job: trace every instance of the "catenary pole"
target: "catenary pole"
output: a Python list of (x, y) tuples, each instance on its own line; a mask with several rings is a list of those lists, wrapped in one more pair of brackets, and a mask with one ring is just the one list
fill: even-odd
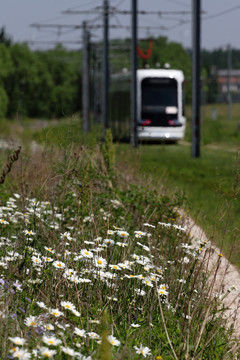
[(88, 31), (86, 22), (84, 20), (83, 25), (83, 52), (82, 73), (82, 128), (84, 133), (87, 133), (90, 129), (90, 113), (89, 106), (90, 108), (89, 89), (89, 31)]
[(192, 157), (196, 158), (200, 157), (200, 96), (201, 92), (200, 75), (200, 47), (201, 23), (200, 18), (201, 0), (192, 0)]
[(109, 36), (108, 31), (109, 23), (108, 25), (109, 9), (109, 5), (108, 0), (104, 0), (103, 5), (103, 25), (104, 29), (103, 36), (104, 37), (103, 42), (103, 95), (102, 104), (103, 124), (105, 132), (109, 127), (109, 96), (108, 92), (109, 88), (109, 59), (108, 48)]
[(231, 79), (232, 61), (232, 53), (231, 46), (229, 43), (227, 47), (228, 57), (228, 70), (227, 83), (228, 95), (227, 93), (228, 109), (228, 119), (231, 119), (232, 117), (232, 105), (231, 88)]
[(137, 134), (137, 0), (132, 0), (132, 32), (131, 55), (131, 144), (133, 147), (137, 147), (138, 143)]

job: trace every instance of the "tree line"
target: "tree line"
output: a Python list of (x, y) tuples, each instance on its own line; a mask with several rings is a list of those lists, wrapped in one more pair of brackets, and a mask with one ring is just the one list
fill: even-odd
[[(28, 117), (55, 117), (68, 116), (81, 110), (81, 104), (82, 82), (81, 78), (82, 66), (82, 51), (68, 50), (59, 44), (53, 49), (42, 51), (32, 51), (26, 43), (13, 43), (3, 27), (0, 31), (0, 117), (14, 117), (18, 114)], [(169, 42), (165, 36), (153, 39), (152, 54), (148, 60), (139, 58), (139, 68), (143, 67), (158, 68), (169, 62), (170, 68), (182, 69), (185, 75), (186, 83), (186, 100), (189, 104), (191, 100), (191, 51), (184, 49), (182, 45), (174, 42)], [(207, 100), (211, 101), (212, 90), (210, 85), (212, 65), (217, 69), (227, 68), (227, 50), (219, 49), (212, 51), (202, 50), (202, 75), (205, 79), (204, 88)], [(110, 40), (110, 73), (118, 72), (125, 68), (130, 69), (130, 59), (131, 39), (126, 39)], [(240, 68), (240, 50), (232, 49), (232, 68)], [(149, 48), (149, 40), (140, 40), (139, 44), (143, 51)], [(99, 73), (101, 77), (101, 55), (99, 55)], [(93, 59), (91, 55), (91, 69), (93, 69)], [(94, 44), (100, 48), (102, 44)]]

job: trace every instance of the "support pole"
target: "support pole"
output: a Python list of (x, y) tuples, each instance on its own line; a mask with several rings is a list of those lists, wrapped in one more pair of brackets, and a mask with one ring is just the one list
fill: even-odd
[(130, 138), (132, 147), (137, 147), (138, 143), (137, 134), (137, 0), (132, 0), (132, 32), (131, 55), (131, 140)]
[(89, 132), (90, 128), (90, 112), (89, 107), (90, 109), (89, 88), (89, 36), (89, 32), (87, 29), (87, 25), (85, 21), (83, 23), (83, 46), (82, 77), (82, 128), (84, 133), (85, 133)]
[(193, 15), (192, 20), (192, 157), (196, 158), (200, 157), (200, 95), (201, 91), (200, 74), (200, 36), (201, 32), (200, 25), (200, 18), (201, 0), (192, 0), (192, 11)]
[(228, 52), (228, 76), (227, 81), (228, 79), (227, 86), (228, 92), (227, 96), (228, 106), (228, 119), (231, 119), (232, 117), (232, 105), (231, 88), (231, 79), (232, 61), (232, 56), (231, 45), (229, 44), (227, 48)]
[(103, 38), (104, 36), (103, 43), (103, 98), (102, 103), (103, 113), (102, 111), (103, 117), (103, 123), (105, 133), (106, 131), (109, 127), (109, 96), (108, 92), (109, 88), (109, 64), (108, 43), (109, 40), (108, 37), (108, 29), (109, 25), (108, 23), (109, 9), (109, 5), (108, 0), (104, 0), (103, 7), (103, 25), (104, 29)]

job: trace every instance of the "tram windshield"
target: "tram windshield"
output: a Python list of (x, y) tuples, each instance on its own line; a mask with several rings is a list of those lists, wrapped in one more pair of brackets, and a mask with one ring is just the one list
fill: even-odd
[(144, 78), (141, 85), (142, 95), (142, 110), (143, 112), (147, 111), (156, 112), (160, 113), (165, 112), (166, 107), (177, 107), (177, 82), (175, 79), (167, 78)]

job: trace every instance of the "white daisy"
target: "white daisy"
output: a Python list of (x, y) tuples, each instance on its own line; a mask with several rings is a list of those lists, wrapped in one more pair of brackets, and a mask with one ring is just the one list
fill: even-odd
[(46, 357), (49, 358), (53, 357), (57, 352), (56, 350), (51, 350), (46, 347), (41, 347), (39, 350), (41, 355)]
[(140, 347), (134, 346), (135, 350), (136, 348), (136, 353), (139, 354), (143, 355), (144, 357), (152, 355), (151, 354), (151, 352), (150, 348), (146, 347), (144, 347), (141, 343)]
[(107, 339), (111, 345), (116, 346), (120, 346), (120, 341), (116, 339), (113, 335), (109, 335), (108, 337), (107, 335)]
[(23, 338), (17, 337), (9, 337), (9, 341), (10, 339), (14, 344), (19, 345), (23, 345), (25, 344), (27, 340)]
[(57, 317), (64, 315), (65, 314), (57, 309), (49, 309), (49, 313), (54, 316)]
[(59, 345), (63, 342), (59, 339), (58, 339), (54, 336), (49, 336), (43, 335), (42, 340), (45, 344), (55, 346)]

